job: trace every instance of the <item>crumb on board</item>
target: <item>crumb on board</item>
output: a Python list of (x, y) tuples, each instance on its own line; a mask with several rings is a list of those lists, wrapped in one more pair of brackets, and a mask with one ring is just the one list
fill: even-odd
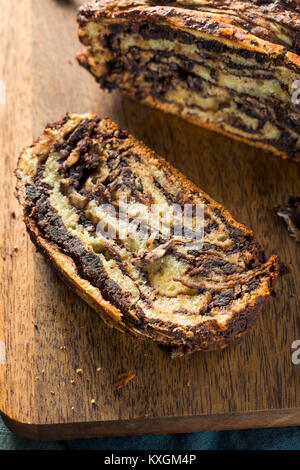
[(94, 405), (96, 404), (96, 400), (95, 399), (91, 399), (91, 404)]
[(76, 373), (79, 375), (82, 375), (83, 374), (83, 370), (81, 368), (77, 368), (79, 369), (76, 369)]
[(70, 381), (70, 382), (72, 385), (75, 384), (75, 380), (73, 379), (71, 380)]
[(118, 390), (126, 386), (130, 380), (131, 381), (135, 376), (136, 375), (129, 373), (123, 373), (119, 375), (117, 382), (114, 383), (113, 388), (114, 391)]
[(15, 211), (11, 211), (11, 213), (10, 214), (13, 219), (16, 219), (16, 215)]
[(98, 372), (99, 372), (103, 369), (100, 367), (99, 367), (95, 370)]
[(17, 253), (19, 249), (17, 245), (16, 244), (13, 248), (12, 252), (10, 254), (11, 258), (15, 253)]
[(51, 395), (55, 395), (55, 392), (54, 391), (50, 391)]

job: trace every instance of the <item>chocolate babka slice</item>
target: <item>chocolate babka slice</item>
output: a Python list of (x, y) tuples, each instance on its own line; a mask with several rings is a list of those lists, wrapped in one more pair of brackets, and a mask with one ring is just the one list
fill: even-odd
[(186, 0), (153, 2), (149, 0), (102, 0), (81, 7), (78, 15), (79, 39), (88, 48), (77, 56), (79, 63), (88, 69), (104, 89), (118, 88), (131, 97), (167, 112), (179, 115), (194, 123), (227, 135), (293, 160), (300, 161), (300, 56), (300, 5), (294, 1), (260, 1), (214, 0), (210, 1)]
[(16, 172), (18, 197), (24, 209), (25, 223), (33, 241), (52, 263), (62, 277), (108, 324), (141, 337), (146, 337), (169, 349), (173, 357), (198, 350), (205, 351), (224, 347), (239, 340), (254, 322), (271, 292), (273, 281), (278, 273), (277, 257), (273, 256), (266, 262), (262, 248), (254, 241), (252, 232), (234, 220), (227, 211), (199, 189), (165, 161), (109, 120), (101, 120), (93, 114), (80, 115), (71, 114), (54, 124), (48, 125), (39, 139), (20, 155)]

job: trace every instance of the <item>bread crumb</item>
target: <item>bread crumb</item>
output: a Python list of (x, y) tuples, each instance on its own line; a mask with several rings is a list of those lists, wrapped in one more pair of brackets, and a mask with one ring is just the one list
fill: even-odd
[(103, 369), (100, 367), (99, 367), (95, 370), (98, 372), (99, 372)]
[(51, 395), (55, 395), (55, 392), (54, 391), (50, 391)]
[(71, 384), (75, 384), (75, 380), (72, 379), (70, 382)]
[(113, 390), (115, 391), (120, 389), (126, 386), (130, 380), (131, 381), (135, 376), (136, 375), (129, 373), (122, 373), (124, 374), (120, 374), (117, 381), (113, 386)]
[(79, 369), (76, 369), (76, 373), (79, 375), (82, 375), (83, 371), (81, 368), (77, 368)]
[(94, 399), (92, 399), (91, 402), (92, 405), (95, 405), (96, 404), (96, 400)]

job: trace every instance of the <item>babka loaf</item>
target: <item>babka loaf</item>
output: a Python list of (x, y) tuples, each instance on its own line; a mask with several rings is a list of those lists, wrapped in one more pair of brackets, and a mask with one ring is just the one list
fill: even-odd
[(298, 2), (290, 0), (277, 1), (219, 0), (204, 1), (200, 0), (157, 1), (145, 0), (102, 0), (81, 7), (78, 15), (79, 39), (88, 48), (77, 56), (79, 63), (89, 70), (104, 89), (118, 88), (134, 99), (185, 118), (194, 123), (230, 136), (290, 159), (300, 162), (300, 113), (299, 109), (300, 75), (300, 7)]
[[(272, 284), (278, 273), (278, 265), (276, 255), (266, 261), (262, 250), (254, 239), (251, 231), (234, 220), (227, 211), (189, 181), (163, 159), (108, 120), (101, 120), (93, 114), (80, 115), (71, 114), (54, 124), (48, 125), (39, 139), (20, 155), (16, 172), (18, 197), (24, 209), (25, 223), (33, 241), (51, 262), (66, 282), (110, 325), (138, 336), (150, 338), (160, 345), (168, 348), (173, 357), (198, 350), (205, 351), (224, 347), (239, 340), (254, 322), (272, 290)], [(156, 218), (154, 208), (159, 210), (160, 217)], [(129, 224), (125, 224), (127, 212)]]

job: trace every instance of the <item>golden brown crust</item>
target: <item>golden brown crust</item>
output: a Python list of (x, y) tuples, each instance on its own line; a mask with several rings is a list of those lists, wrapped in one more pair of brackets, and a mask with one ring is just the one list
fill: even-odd
[[(26, 193), (29, 183), (33, 181), (35, 177), (28, 165), (38, 155), (52, 147), (58, 137), (60, 130), (74, 121), (77, 125), (88, 120), (92, 121), (96, 119), (95, 115), (90, 113), (83, 116), (77, 115), (68, 115), (58, 123), (48, 126), (41, 137), (34, 144), (23, 151), (20, 156), (16, 173), (18, 180), (17, 188), (19, 199), (24, 208), (24, 219), (32, 240), (51, 263), (65, 282), (97, 312), (107, 324), (140, 337), (148, 337), (153, 339), (170, 350), (172, 357), (175, 357), (198, 350), (206, 351), (224, 347), (231, 343), (239, 341), (254, 323), (263, 305), (270, 294), (273, 282), (278, 274), (278, 265), (276, 257), (272, 256), (264, 266), (267, 273), (267, 281), (249, 303), (237, 309), (233, 309), (226, 317), (225, 321), (217, 317), (213, 318), (207, 317), (206, 321), (197, 327), (197, 334), (194, 341), (188, 342), (189, 329), (185, 330), (186, 338), (182, 343), (180, 337), (170, 341), (174, 327), (169, 321), (161, 325), (148, 325), (147, 329), (142, 329), (129, 323), (125, 315), (108, 299), (104, 299), (101, 291), (79, 273), (78, 268), (73, 258), (65, 253), (52, 241), (43, 234), (39, 225), (35, 219), (28, 203)], [(139, 155), (144, 154), (149, 161), (154, 161), (157, 169), (162, 169), (170, 179), (170, 183), (175, 183), (187, 191), (199, 193), (199, 189), (163, 159), (157, 156), (143, 144), (136, 141), (132, 136), (128, 136), (126, 142), (132, 144)], [(247, 237), (252, 240), (252, 231), (235, 221), (223, 207), (201, 191), (201, 195), (211, 207), (215, 208), (232, 228), (236, 228)], [(118, 131), (118, 127), (109, 120), (100, 121), (101, 127), (112, 132)]]

